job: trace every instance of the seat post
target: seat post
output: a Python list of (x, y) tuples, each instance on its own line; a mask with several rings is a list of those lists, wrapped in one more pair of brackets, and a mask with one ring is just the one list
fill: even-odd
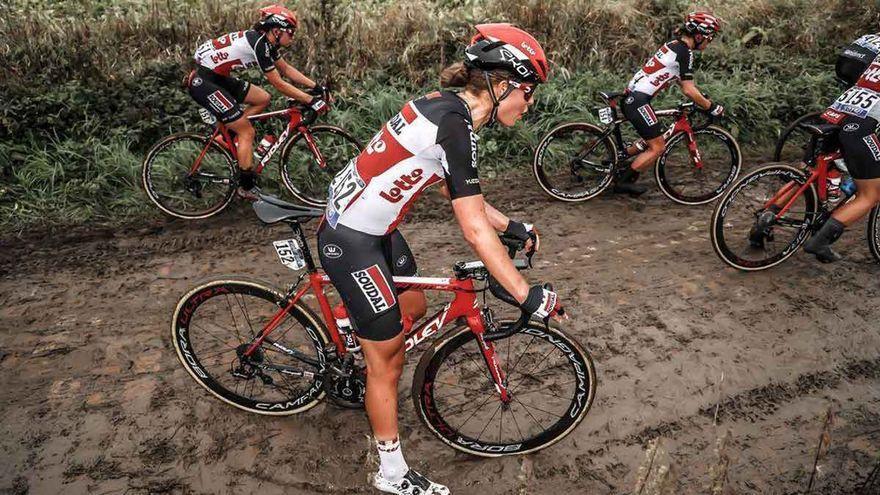
[(309, 247), (309, 245), (301, 226), (298, 221), (288, 222), (292, 230), (299, 240), (308, 272), (315, 272), (317, 269)]

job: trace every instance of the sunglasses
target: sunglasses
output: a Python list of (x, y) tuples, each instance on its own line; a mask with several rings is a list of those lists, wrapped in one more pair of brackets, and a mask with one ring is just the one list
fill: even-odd
[(530, 101), (532, 98), (536, 89), (537, 85), (517, 82), (518, 81), (508, 81), (510, 85), (514, 87), (523, 91), (525, 101)]

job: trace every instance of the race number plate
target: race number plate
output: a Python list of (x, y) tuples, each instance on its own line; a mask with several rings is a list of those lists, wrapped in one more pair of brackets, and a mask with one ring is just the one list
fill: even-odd
[(603, 124), (611, 124), (613, 121), (613, 112), (611, 107), (604, 107), (597, 110), (599, 121)]
[(854, 86), (842, 94), (831, 106), (832, 109), (862, 118), (872, 115), (875, 106), (880, 105), (880, 93), (864, 88)]
[(295, 239), (289, 239), (285, 240), (274, 241), (273, 245), (282, 264), (295, 271), (303, 269), (306, 265), (302, 250), (297, 240)]

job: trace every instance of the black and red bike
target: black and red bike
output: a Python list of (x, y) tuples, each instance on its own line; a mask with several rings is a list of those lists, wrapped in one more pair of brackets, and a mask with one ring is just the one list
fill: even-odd
[[(206, 133), (181, 132), (163, 138), (148, 151), (142, 167), (142, 184), (150, 200), (166, 214), (182, 219), (200, 219), (212, 216), (224, 210), (234, 198), (238, 183), (238, 152), (228, 128), (202, 108), (201, 117), (212, 129)], [(264, 122), (274, 119), (286, 120), (286, 126), (275, 134), (278, 138), (255, 159), (255, 173), (261, 173), (276, 153), (280, 152), (280, 181), (293, 196), (307, 205), (320, 207), (325, 204), (329, 185), (336, 173), (362, 151), (363, 145), (344, 129), (331, 125), (313, 125), (317, 116), (314, 111), (294, 100), (288, 99), (288, 108), (248, 117), (253, 122)]]
[[(621, 128), (626, 122), (619, 109), (620, 99), (626, 95), (620, 92), (599, 92), (605, 105), (597, 110), (601, 127), (587, 122), (576, 122), (559, 125), (542, 138), (535, 152), (533, 163), (533, 172), (540, 187), (553, 198), (568, 202), (581, 202), (596, 197), (612, 184), (618, 164), (629, 158)], [(727, 131), (713, 124), (714, 118), (690, 102), (679, 104), (676, 108), (656, 111), (656, 116), (675, 120), (664, 134), (665, 149), (657, 160), (654, 170), (656, 181), (661, 191), (674, 202), (687, 205), (705, 204), (718, 198), (738, 176), (742, 163), (740, 148), (734, 137)], [(706, 122), (698, 125), (692, 123), (693, 113), (706, 114)]]
[[(820, 228), (836, 208), (846, 203), (852, 197), (840, 186), (849, 175), (837, 141), (839, 126), (826, 123), (801, 123), (799, 131), (809, 135), (812, 139), (804, 151), (802, 168), (780, 163), (769, 164), (753, 171), (739, 180), (716, 205), (709, 228), (714, 251), (728, 265), (744, 271), (756, 271), (771, 268), (790, 258), (812, 234)], [(876, 260), (880, 263), (880, 206), (875, 206), (868, 215), (867, 238), (870, 251)], [(775, 206), (777, 212), (767, 214)]]
[[(481, 261), (456, 262), (452, 278), (392, 277), (396, 287), (453, 293), (454, 299), (419, 325), (405, 324), (405, 348), (408, 353), (430, 338), (437, 338), (421, 356), (413, 377), (411, 394), (416, 413), (433, 434), (449, 446), (474, 455), (488, 457), (529, 453), (548, 447), (568, 435), (584, 419), (594, 400), (597, 381), (592, 356), (574, 339), (555, 325), (521, 316), (517, 321), (496, 318), (489, 306), (487, 292), (513, 305), (517, 302), (493, 280)], [(181, 298), (173, 314), (171, 328), (173, 344), (181, 363), (198, 383), (216, 397), (244, 411), (267, 415), (290, 415), (306, 411), (327, 397), (342, 407), (362, 408), (365, 389), (364, 363), (357, 337), (343, 322), (346, 318), (343, 305), (332, 307), (327, 292), (332, 288), (329, 278), (316, 267), (300, 223), (323, 215), (321, 210), (293, 205), (264, 195), (252, 206), (264, 224), (286, 222), (293, 231), (293, 238), (276, 241), (273, 245), (282, 263), (295, 270), (304, 270), (297, 281), (282, 291), (262, 281), (239, 277), (221, 277), (199, 283)], [(502, 238), (512, 258), (525, 246), (520, 241)], [(513, 259), (516, 267), (523, 270), (531, 265), (531, 252), (525, 258)]]

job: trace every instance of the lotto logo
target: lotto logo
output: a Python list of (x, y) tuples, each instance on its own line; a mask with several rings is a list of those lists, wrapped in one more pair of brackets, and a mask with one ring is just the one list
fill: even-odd
[(394, 186), (388, 191), (382, 191), (378, 194), (386, 200), (393, 203), (397, 203), (403, 199), (403, 192), (411, 190), (414, 187), (423, 179), (423, 169), (415, 169), (409, 174), (404, 174), (392, 182)]
[(361, 291), (369, 303), (374, 313), (380, 313), (394, 306), (396, 302), (394, 296), (386, 279), (378, 265), (375, 264), (365, 269), (351, 273)]
[(874, 159), (880, 161), (880, 141), (876, 134), (870, 134), (863, 139), (872, 155)]
[(657, 123), (657, 119), (655, 114), (653, 110), (650, 105), (646, 104), (638, 108), (639, 113), (647, 124), (647, 125), (652, 126)]
[(214, 109), (220, 113), (227, 111), (233, 107), (232, 103), (218, 90), (208, 95), (208, 100)]

